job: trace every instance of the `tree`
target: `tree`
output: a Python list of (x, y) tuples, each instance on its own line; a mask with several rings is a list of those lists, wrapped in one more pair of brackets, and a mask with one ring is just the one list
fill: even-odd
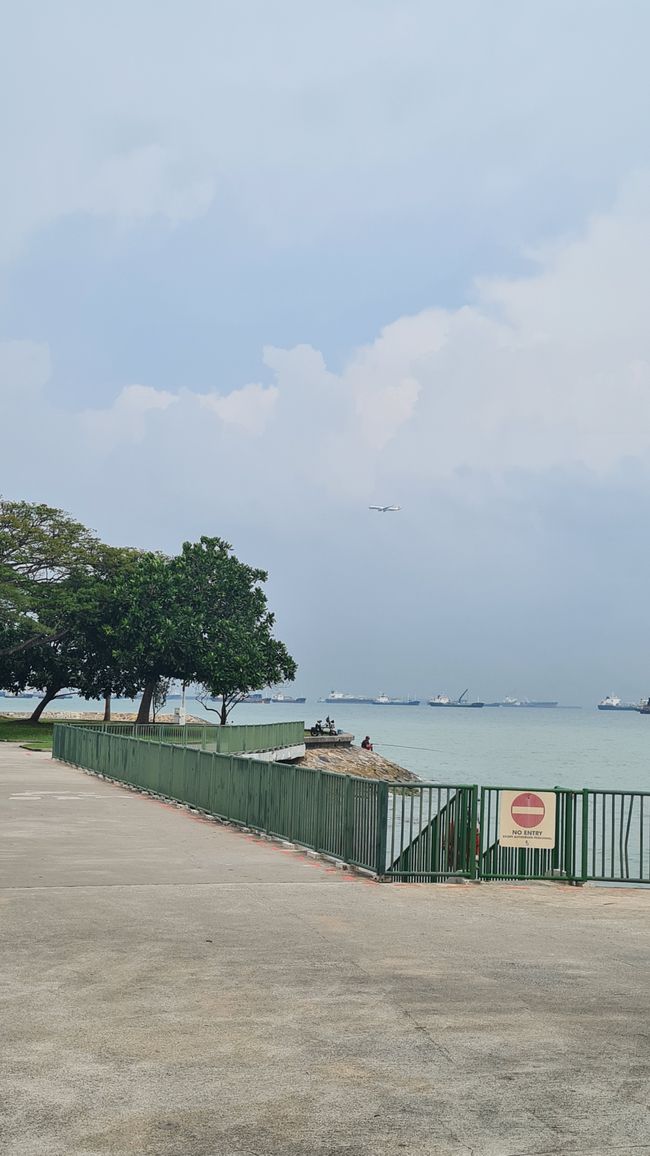
[(218, 538), (202, 537), (198, 543), (184, 543), (181, 554), (171, 559), (159, 554), (140, 554), (132, 571), (118, 582), (116, 594), (121, 606), (121, 617), (114, 631), (115, 655), (118, 664), (133, 671), (133, 677), (144, 690), (136, 721), (148, 723), (156, 685), (160, 679), (176, 679), (187, 684), (194, 682), (206, 687), (207, 692), (221, 699), (220, 720), (224, 724), (235, 703), (246, 693), (272, 682), (286, 681), (295, 678), (296, 665), (283, 644), (272, 636), (274, 621), (260, 584), (267, 580), (266, 572), (249, 567), (236, 558), (229, 544)]
[(172, 680), (167, 678), (159, 678), (155, 685), (152, 697), (152, 708), (153, 722), (156, 722), (157, 715), (164, 706), (167, 700)]
[(52, 594), (61, 595), (57, 588), (75, 573), (87, 572), (91, 569), (100, 545), (94, 533), (61, 510), (42, 504), (0, 499), (0, 660), (60, 638), (67, 627), (59, 622), (54, 627), (47, 612), (52, 600)]
[(117, 579), (135, 565), (136, 551), (103, 545), (90, 530), (60, 510), (41, 504), (1, 501), (0, 506), (0, 686), (17, 691), (32, 686), (43, 693), (31, 719), (37, 722), (45, 708), (64, 687), (74, 687), (87, 699), (117, 693), (136, 693), (141, 688), (131, 669), (117, 663), (110, 638), (110, 626), (116, 615), (115, 590)]
[(135, 687), (143, 692), (137, 718), (137, 723), (147, 723), (150, 717), (151, 707), (156, 685), (161, 678), (185, 678), (186, 651), (181, 639), (182, 622), (180, 618), (171, 560), (162, 554), (144, 552), (138, 556), (132, 569), (118, 578), (115, 587), (117, 613), (107, 632), (113, 644), (114, 660), (121, 669), (130, 672)]
[(224, 724), (232, 707), (244, 694), (274, 682), (293, 680), (297, 667), (283, 644), (273, 637), (274, 620), (261, 587), (268, 575), (239, 561), (229, 544), (218, 538), (202, 537), (198, 543), (186, 543), (175, 558), (102, 545), (91, 531), (57, 508), (28, 503), (0, 501), (0, 686), (17, 691), (32, 686), (43, 692), (32, 718), (34, 722), (64, 687), (76, 687), (85, 698), (105, 697), (108, 711), (111, 694), (142, 695), (137, 722), (148, 722), (153, 701), (167, 679), (199, 683), (221, 700), (220, 719)]
[(56, 636), (40, 637), (38, 645), (16, 651), (0, 660), (4, 684), (14, 690), (22, 690), (29, 686), (41, 691), (42, 697), (30, 720), (37, 723), (44, 709), (66, 687), (74, 687), (86, 698), (105, 697), (113, 693), (136, 693), (140, 686), (131, 671), (116, 662), (108, 632), (111, 618), (115, 613), (113, 584), (115, 574), (120, 568), (126, 570), (133, 564), (129, 552), (105, 547), (100, 553), (94, 570), (68, 576), (49, 592), (45, 605), (41, 605), (39, 624), (57, 632)]
[(85, 699), (103, 698), (108, 705), (112, 695), (135, 696), (141, 689), (140, 678), (131, 656), (119, 652), (116, 646), (116, 637), (124, 612), (123, 587), (137, 567), (141, 553), (131, 548), (101, 546), (91, 579), (86, 582), (84, 591), (80, 590), (74, 607), (70, 614), (71, 625), (83, 644), (78, 655), (78, 670), (75, 684)]
[(272, 683), (293, 681), (297, 668), (283, 643), (273, 637), (274, 616), (269, 610), (261, 584), (267, 581), (267, 572), (245, 565), (232, 552), (232, 547), (220, 538), (203, 536), (196, 544), (185, 543), (179, 556), (172, 560), (181, 642), (185, 652), (182, 665), (191, 671), (191, 678), (205, 687), (207, 694), (221, 701), (220, 722), (224, 726), (230, 712), (245, 694)]

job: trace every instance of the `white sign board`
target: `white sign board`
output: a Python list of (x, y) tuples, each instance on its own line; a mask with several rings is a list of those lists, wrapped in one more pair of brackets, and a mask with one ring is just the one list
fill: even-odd
[(525, 790), (503, 790), (500, 794), (498, 841), (501, 846), (510, 847), (552, 849), (555, 845), (556, 797), (555, 792), (541, 792)]

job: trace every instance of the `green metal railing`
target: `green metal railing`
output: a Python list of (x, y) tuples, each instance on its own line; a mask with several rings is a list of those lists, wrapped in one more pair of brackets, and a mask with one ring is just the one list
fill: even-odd
[(476, 825), (477, 787), (445, 785), (427, 783), (408, 787), (389, 785), (388, 824), (388, 878), (402, 881), (436, 881), (457, 875), (473, 878), (476, 872)]
[[(167, 739), (155, 739), (148, 735), (124, 735), (108, 729), (56, 723), (54, 727), (53, 758), (105, 775), (112, 779), (182, 802), (210, 814), (333, 856), (381, 875), (386, 867), (386, 827), (388, 783), (298, 766), (248, 758), (244, 755), (197, 749), (191, 745), (175, 745)], [(253, 740), (242, 732), (265, 729), (231, 727), (229, 733), (240, 732), (236, 745)], [(296, 724), (270, 724), (269, 731), (288, 726)]]
[(55, 725), (73, 726), (79, 729), (89, 730), (184, 746), (195, 746), (220, 753), (247, 753), (285, 749), (300, 745), (304, 742), (304, 722), (281, 722), (222, 727), (210, 724), (140, 724), (116, 722), (87, 722), (80, 720)]
[(511, 788), (483, 787), (480, 794), (478, 876), (483, 879), (531, 879), (560, 878), (573, 883), (600, 882), (650, 884), (650, 793), (645, 792), (555, 789), (556, 805), (555, 846), (550, 850), (502, 848), (498, 842), (498, 820), (501, 791)]
[(583, 878), (598, 881), (638, 883), (650, 883), (650, 793), (621, 791), (590, 791), (577, 794), (577, 839), (580, 869)]
[(303, 723), (277, 723), (238, 727), (113, 724), (65, 723), (54, 724), (53, 757), (111, 778), (190, 805), (202, 811), (337, 857), (391, 881), (440, 881), (456, 876), (489, 880), (561, 879), (569, 883), (604, 882), (650, 884), (650, 792), (553, 789), (556, 797), (554, 847), (547, 849), (502, 847), (499, 842), (499, 815), (502, 792), (513, 788), (423, 783), (391, 783), (247, 757), (255, 752), (294, 747), (303, 742)]
[(498, 841), (498, 827), (502, 791), (511, 789), (503, 787), (483, 787), (480, 794), (477, 874), (483, 879), (540, 879), (558, 877), (570, 881), (580, 881), (579, 862), (576, 853), (576, 792), (556, 788), (555, 847), (550, 849), (502, 847)]

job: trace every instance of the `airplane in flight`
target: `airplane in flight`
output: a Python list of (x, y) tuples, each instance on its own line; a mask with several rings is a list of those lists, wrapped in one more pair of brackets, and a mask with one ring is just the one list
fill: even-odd
[(392, 512), (397, 512), (401, 510), (401, 506), (397, 505), (370, 505), (368, 509), (383, 513)]

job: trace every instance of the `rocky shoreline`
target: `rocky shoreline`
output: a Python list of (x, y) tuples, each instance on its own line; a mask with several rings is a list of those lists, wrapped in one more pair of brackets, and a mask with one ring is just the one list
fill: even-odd
[(341, 774), (395, 782), (420, 782), (418, 776), (375, 752), (366, 751), (360, 747), (348, 746), (344, 747), (318, 747), (308, 748), (305, 755), (295, 765), (307, 766), (315, 769), (330, 771)]

